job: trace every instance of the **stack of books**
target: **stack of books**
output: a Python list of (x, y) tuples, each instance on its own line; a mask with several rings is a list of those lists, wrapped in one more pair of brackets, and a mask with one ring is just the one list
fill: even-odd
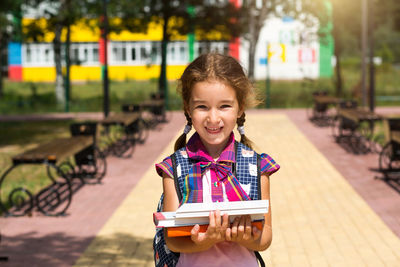
[(261, 230), (263, 225), (264, 218), (264, 214), (268, 213), (269, 205), (268, 200), (252, 200), (248, 201), (223, 202), (203, 203), (187, 203), (178, 208), (176, 212), (159, 212), (153, 213), (153, 218), (156, 228), (167, 228), (167, 232), (168, 236), (190, 236), (190, 232), (194, 225), (199, 224), (201, 232), (206, 232), (209, 222), (209, 215), (211, 211), (219, 210), (221, 215), (228, 214), (229, 216), (230, 223), (232, 223), (236, 217), (239, 217), (243, 215), (250, 215), (253, 227), (254, 226)]

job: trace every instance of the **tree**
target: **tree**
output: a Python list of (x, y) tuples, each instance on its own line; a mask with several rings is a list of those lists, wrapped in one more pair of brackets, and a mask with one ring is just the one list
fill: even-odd
[(400, 62), (400, 2), (395, 0), (375, 0), (374, 12), (375, 16), (374, 22), (375, 26), (375, 32), (374, 36), (376, 41), (376, 51), (377, 55), (381, 57), (384, 62), (391, 63), (396, 63)]
[[(120, 14), (121, 20), (121, 27), (132, 31), (133, 30), (147, 31), (150, 23), (154, 23), (162, 26), (161, 59), (160, 74), (158, 84), (159, 91), (167, 97), (167, 80), (166, 76), (167, 56), (167, 46), (170, 41), (181, 35), (185, 35), (194, 30), (202, 39), (207, 39), (209, 31), (215, 31), (227, 36), (238, 35), (237, 27), (232, 17), (239, 15), (233, 5), (226, 1), (216, 1), (213, 3), (200, 0), (176, 0), (172, 1), (160, 0), (146, 0), (141, 8), (132, 16), (130, 9), (121, 10)], [(188, 7), (193, 7), (195, 16), (191, 16), (188, 11)]]
[[(63, 75), (62, 66), (63, 66), (62, 49), (62, 38), (63, 30), (66, 30), (66, 47), (69, 47), (70, 26), (83, 17), (83, 15), (87, 9), (87, 1), (71, 0), (27, 0), (27, 7), (36, 7), (39, 5), (43, 5), (43, 13), (38, 14), (38, 18), (42, 17), (46, 18), (46, 24), (44, 28), (37, 19), (32, 21), (26, 25), (26, 30), (25, 39), (30, 40), (38, 41), (42, 40), (46, 33), (50, 32), (54, 33), (53, 43), (54, 55), (54, 60), (56, 72), (55, 90), (57, 103), (64, 105), (66, 101), (66, 97), (65, 85), (70, 83), (68, 82), (69, 77)], [(69, 58), (65, 60), (68, 63), (70, 59)], [(69, 56), (68, 51), (65, 55)], [(66, 73), (70, 73), (68, 69)], [(69, 68), (69, 63), (66, 67)]]
[(264, 0), (260, 1), (254, 0), (244, 0), (242, 5), (240, 9), (240, 16), (239, 21), (241, 28), (242, 33), (241, 36), (247, 41), (249, 45), (248, 54), (248, 75), (250, 79), (254, 79), (255, 54), (260, 32), (268, 16), (274, 13), (277, 1), (273, 0)]
[[(360, 15), (361, 3), (358, 1), (334, 0), (336, 1), (322, 0), (300, 0), (291, 6), (286, 6), (290, 11), (308, 27), (331, 28), (326, 26), (331, 22), (333, 25), (331, 34), (332, 34), (334, 41), (334, 54), (336, 58), (335, 75), (335, 80), (336, 96), (342, 96), (343, 92), (343, 82), (341, 64), (342, 57), (349, 43), (349, 39), (355, 40), (357, 43), (356, 47), (359, 48), (359, 37), (361, 33), (361, 27), (360, 23), (361, 19)], [(317, 31), (318, 37), (323, 39), (330, 32), (321, 31)]]

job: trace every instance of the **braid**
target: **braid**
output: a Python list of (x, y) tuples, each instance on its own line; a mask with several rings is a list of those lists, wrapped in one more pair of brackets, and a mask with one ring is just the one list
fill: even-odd
[(186, 126), (184, 131), (180, 137), (176, 140), (175, 145), (174, 147), (175, 151), (179, 150), (179, 149), (184, 147), (186, 144), (186, 138), (187, 134), (190, 130), (192, 126), (192, 121), (188, 113), (185, 110), (184, 114), (186, 118), (187, 122)]
[(245, 136), (244, 129), (245, 116), (245, 112), (243, 112), (243, 113), (237, 120), (238, 130), (241, 136), (241, 138), (240, 142), (247, 146), (247, 147), (252, 148), (253, 148), (253, 142)]

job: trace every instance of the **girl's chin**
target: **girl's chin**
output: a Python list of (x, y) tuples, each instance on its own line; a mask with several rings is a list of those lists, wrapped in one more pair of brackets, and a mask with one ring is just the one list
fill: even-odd
[(211, 145), (218, 145), (225, 142), (229, 137), (230, 136), (225, 136), (222, 134), (206, 134), (208, 135), (204, 137), (206, 138), (202, 138), (204, 141)]

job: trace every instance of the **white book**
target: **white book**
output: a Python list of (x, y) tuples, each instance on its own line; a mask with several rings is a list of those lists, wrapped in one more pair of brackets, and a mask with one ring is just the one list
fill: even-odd
[(229, 215), (231, 224), (235, 218), (235, 217), (243, 215), (250, 215), (252, 221), (260, 221), (264, 219), (264, 214), (269, 212), (269, 200), (251, 200), (249, 201), (222, 202), (204, 203), (187, 203), (178, 208), (176, 212), (158, 212), (153, 214), (153, 217), (156, 227), (173, 227), (188, 226), (198, 224), (200, 225), (209, 224), (209, 215), (210, 211), (220, 210), (222, 216), (225, 213)]

